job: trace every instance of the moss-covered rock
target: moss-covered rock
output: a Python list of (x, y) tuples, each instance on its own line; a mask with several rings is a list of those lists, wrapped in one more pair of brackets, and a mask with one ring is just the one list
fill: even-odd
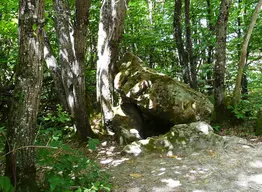
[(162, 133), (163, 126), (160, 125), (167, 121), (167, 125), (172, 125), (184, 123), (189, 123), (197, 121), (206, 120), (209, 118), (213, 110), (213, 106), (209, 100), (202, 94), (192, 89), (187, 85), (171, 78), (168, 76), (157, 72), (144, 66), (143, 62), (137, 57), (130, 53), (127, 53), (117, 65), (117, 73), (114, 80), (114, 86), (119, 93), (122, 100), (127, 100), (130, 102), (135, 104), (143, 114), (146, 119), (158, 119), (150, 124), (157, 124), (161, 121), (157, 127), (152, 126), (148, 126), (146, 132), (150, 132), (150, 127), (154, 127), (154, 129), (160, 129), (153, 131)]
[(208, 124), (204, 122), (195, 122), (188, 124), (181, 124), (173, 126), (171, 130), (167, 133), (163, 135), (152, 137), (145, 140), (136, 141), (124, 147), (123, 153), (137, 156), (138, 155), (149, 152), (156, 152), (165, 153), (170, 156), (177, 154), (181, 154), (183, 155), (188, 154), (205, 149), (211, 151), (215, 150), (217, 151), (226, 149), (231, 147), (237, 143), (242, 143), (242, 144), (246, 143), (244, 139), (232, 137), (223, 137), (218, 135), (214, 133), (212, 127)]

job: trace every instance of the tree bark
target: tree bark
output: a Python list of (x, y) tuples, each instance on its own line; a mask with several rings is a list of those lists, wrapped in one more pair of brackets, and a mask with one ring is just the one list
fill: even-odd
[(180, 64), (182, 67), (182, 74), (184, 83), (189, 84), (190, 84), (191, 80), (190, 75), (190, 71), (188, 63), (188, 57), (185, 56), (185, 52), (182, 37), (182, 33), (181, 18), (182, 4), (181, 0), (175, 0), (174, 13), (174, 34), (176, 42)]
[(113, 74), (115, 66), (115, 62), (117, 58), (117, 53), (119, 45), (122, 35), (123, 31), (124, 17), (125, 17), (128, 3), (128, 0), (103, 0), (102, 6), (100, 12), (100, 19), (98, 37), (98, 51), (97, 74), (97, 101), (100, 103), (103, 120), (103, 124), (107, 131), (113, 131), (112, 123), (112, 119), (114, 115), (113, 110)]
[(190, 85), (191, 88), (197, 89), (197, 78), (196, 61), (194, 57), (194, 52), (192, 44), (191, 35), (190, 14), (190, 0), (185, 0), (185, 30), (186, 40), (185, 47), (187, 48), (184, 48), (184, 42), (182, 36), (181, 14), (182, 10), (182, 1), (180, 0), (175, 0), (174, 17), (174, 34), (176, 42), (180, 64), (182, 67), (182, 74), (184, 82)]
[(61, 74), (61, 69), (54, 55), (53, 54), (52, 48), (50, 44), (49, 40), (46, 33), (44, 31), (44, 57), (47, 67), (49, 70), (52, 78), (54, 82), (56, 92), (61, 103), (64, 109), (68, 110), (68, 106), (66, 100), (66, 98), (63, 86)]
[(75, 5), (76, 9), (76, 20), (74, 28), (74, 40), (75, 38), (74, 44), (76, 56), (76, 61), (79, 68), (75, 75), (76, 76), (74, 90), (76, 95), (75, 104), (75, 110), (74, 108), (75, 114), (76, 126), (81, 135), (82, 138), (91, 137), (95, 136), (91, 128), (89, 120), (89, 116), (87, 100), (85, 77), (85, 60), (87, 41), (87, 37), (89, 21), (90, 0), (77, 0)]
[[(213, 93), (213, 83), (212, 79), (213, 73), (211, 69), (214, 67), (211, 68), (212, 64), (214, 60), (214, 46), (213, 46), (211, 38), (209, 36), (208, 47), (208, 53), (207, 62), (209, 66), (209, 68), (207, 72), (207, 83), (209, 86), (208, 91), (208, 95), (212, 95)], [(211, 4), (210, 0), (206, 0), (207, 4), (207, 19), (208, 27), (210, 34), (212, 34), (214, 33), (214, 24), (212, 22), (212, 11)], [(214, 35), (210, 35), (212, 36)]]
[(197, 89), (198, 86), (197, 79), (196, 62), (194, 56), (194, 52), (192, 44), (191, 32), (190, 15), (190, 0), (185, 0), (185, 14), (186, 38), (186, 55), (184, 56), (188, 57), (190, 68), (191, 80), (190, 84), (191, 88), (196, 89)]
[(216, 28), (216, 59), (214, 71), (214, 105), (215, 119), (213, 119), (217, 122), (221, 122), (223, 121), (225, 117), (225, 113), (224, 94), (225, 90), (224, 83), (225, 72), (226, 58), (226, 38), (228, 22), (229, 11), (231, 4), (231, 0), (223, 0), (221, 1), (219, 17), (217, 21)]
[(238, 70), (235, 87), (233, 97), (233, 103), (234, 105), (238, 103), (240, 101), (241, 95), (241, 83), (243, 75), (245, 65), (246, 61), (248, 45), (250, 38), (256, 22), (256, 20), (260, 11), (262, 4), (262, 0), (259, 0), (259, 1), (252, 16), (250, 24), (246, 35), (243, 42), (241, 51), (240, 60), (238, 66)]
[[(43, 71), (42, 67), (43, 63), (43, 33), (42, 29), (44, 22), (44, 0), (20, 0), (19, 5), (19, 53), (15, 87), (12, 99), (7, 128), (7, 138), (6, 151), (10, 153), (6, 157), (6, 175), (8, 175), (15, 187), (15, 192), (27, 192), (38, 191), (36, 182), (35, 151), (33, 147), (26, 147), (34, 145), (36, 132), (36, 125), (43, 75)], [(18, 149), (22, 147), (24, 149)]]
[[(151, 0), (147, 0), (149, 14), (148, 16), (148, 20), (150, 24), (149, 28), (147, 29), (150, 31), (154, 30), (152, 29), (153, 25), (153, 18), (154, 2)], [(148, 50), (149, 48), (149, 61), (148, 63), (150, 64), (148, 64), (150, 68), (154, 68), (154, 48), (152, 44), (150, 44)]]
[(76, 23), (74, 29), (71, 21), (70, 16), (70, 12), (69, 7), (67, 1), (63, 0), (54, 0), (55, 9), (56, 13), (56, 30), (58, 38), (59, 46), (59, 61), (61, 65), (61, 75), (65, 94), (68, 108), (75, 122), (77, 130), (82, 140), (86, 140), (88, 136), (89, 137), (94, 137), (94, 134), (91, 128), (89, 121), (89, 114), (87, 108), (87, 100), (85, 82), (85, 57), (87, 29), (88, 24), (89, 16), (90, 1), (78, 0), (76, 2)]

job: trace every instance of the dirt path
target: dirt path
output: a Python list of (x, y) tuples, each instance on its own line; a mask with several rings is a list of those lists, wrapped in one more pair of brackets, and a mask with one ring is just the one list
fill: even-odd
[(255, 192), (262, 192), (262, 143), (239, 144), (234, 146), (221, 152), (215, 151), (205, 150), (186, 156), (176, 157), (178, 156), (167, 157), (166, 155), (158, 154), (149, 154), (133, 158), (119, 155), (119, 152), (113, 152), (115, 148), (111, 146), (111, 148), (104, 145), (104, 149), (100, 149), (100, 163), (104, 165), (107, 170), (112, 176), (112, 181), (115, 186), (114, 192), (185, 192), (189, 191), (196, 192), (232, 192), (236, 191)]

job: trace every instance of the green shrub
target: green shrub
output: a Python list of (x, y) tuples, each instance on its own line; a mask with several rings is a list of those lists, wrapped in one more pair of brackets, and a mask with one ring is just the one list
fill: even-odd
[(212, 126), (213, 128), (215, 133), (219, 133), (221, 131), (222, 127), (219, 125), (214, 125)]
[(13, 192), (14, 190), (14, 188), (11, 183), (8, 177), (4, 176), (0, 176), (0, 191), (5, 192)]
[[(70, 125), (70, 116), (65, 112), (62, 109), (59, 105), (56, 114), (53, 113), (49, 113), (40, 120), (41, 125), (37, 134), (34, 146), (36, 150), (36, 164), (38, 177), (37, 178), (38, 184), (42, 192), (67, 192), (71, 191), (82, 192), (110, 191), (112, 187), (108, 180), (109, 176), (91, 159), (87, 158), (85, 154), (75, 148), (70, 147), (70, 145), (63, 142), (68, 140), (68, 135), (72, 134), (73, 131), (69, 130), (66, 134), (65, 131)], [(8, 178), (0, 176), (0, 192), (10, 192), (14, 190)], [(5, 142), (6, 129), (0, 126), (0, 149), (3, 150)], [(89, 138), (88, 144), (88, 148), (94, 151), (99, 143), (99, 140)], [(56, 127), (51, 127), (52, 125)]]
[(6, 138), (6, 130), (4, 126), (1, 127), (0, 125), (0, 155), (1, 153), (4, 149)]
[[(74, 191), (81, 192), (110, 191), (111, 185), (108, 181), (109, 177), (95, 162), (86, 157), (87, 156), (75, 148), (71, 148), (69, 144), (66, 144), (62, 141), (69, 141), (68, 137), (75, 133), (70, 124), (71, 120), (70, 116), (62, 110), (62, 107), (58, 105), (56, 112), (48, 113), (42, 118), (40, 120), (41, 124), (36, 139), (36, 146), (47, 146), (45, 147), (41, 147), (37, 149), (37, 167), (40, 167), (40, 171), (38, 171), (39, 177), (39, 185), (42, 190), (46, 192), (63, 192)], [(93, 139), (89, 138), (88, 144), (88, 148), (94, 151), (99, 143), (98, 139)]]
[(84, 154), (77, 150), (71, 149), (69, 145), (64, 144), (60, 141), (56, 141), (52, 143), (53, 148), (57, 146), (59, 149), (55, 150), (45, 149), (39, 149), (38, 152), (37, 162), (41, 167), (42, 172), (41, 187), (45, 190), (43, 191), (60, 192), (75, 191), (79, 192), (86, 191), (84, 192), (93, 191), (98, 191), (103, 189), (105, 191), (110, 191), (111, 186), (108, 181), (109, 176), (93, 161), (87, 158)]
[(72, 124), (72, 120), (70, 115), (65, 111), (63, 109), (61, 105), (57, 105), (57, 107), (55, 111), (41, 112), (43, 113), (39, 114), (38, 123), (42, 128), (46, 129), (50, 128), (54, 128), (60, 130), (62, 130), (67, 133), (69, 129), (71, 131), (73, 130)]
[(242, 120), (254, 120), (256, 119), (258, 110), (261, 105), (262, 107), (262, 102), (260, 98), (253, 98), (246, 100), (242, 100), (234, 106), (230, 106), (228, 107), (233, 113), (237, 119)]
[(40, 142), (45, 143), (50, 140), (60, 140), (64, 138), (65, 137), (70, 137), (75, 134), (75, 131), (72, 125), (72, 120), (70, 115), (65, 111), (62, 110), (64, 109), (60, 106), (62, 105), (57, 105), (57, 107), (56, 111), (49, 112), (44, 114), (40, 114), (44, 116), (38, 118), (39, 130), (38, 135), (42, 135), (36, 139), (40, 140), (39, 139), (43, 140)]

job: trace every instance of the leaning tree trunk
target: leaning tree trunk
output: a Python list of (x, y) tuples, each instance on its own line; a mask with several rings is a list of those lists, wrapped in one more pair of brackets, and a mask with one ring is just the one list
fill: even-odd
[(76, 20), (75, 31), (70, 18), (70, 12), (68, 3), (64, 0), (54, 0), (56, 15), (56, 30), (58, 38), (59, 46), (59, 60), (61, 67), (61, 76), (62, 80), (68, 108), (70, 112), (74, 119), (76, 126), (78, 132), (82, 140), (86, 140), (88, 136), (89, 137), (93, 137), (94, 135), (89, 122), (89, 116), (87, 108), (86, 96), (85, 79), (85, 64), (84, 66), (85, 57), (86, 39), (88, 22), (89, 14), (90, 3), (83, 0), (76, 0)]
[(112, 131), (112, 119), (114, 115), (113, 108), (113, 73), (117, 57), (117, 53), (120, 41), (122, 36), (123, 30), (124, 18), (126, 14), (128, 0), (103, 0), (102, 6), (100, 12), (100, 19), (98, 37), (98, 51), (97, 74), (97, 99), (101, 106), (101, 110), (103, 118), (103, 125), (108, 131)]
[(33, 146), (35, 141), (36, 131), (36, 124), (42, 84), (43, 74), (42, 66), (43, 64), (43, 36), (42, 29), (44, 22), (44, 0), (20, 0), (19, 5), (19, 51), (18, 64), (16, 74), (16, 82), (11, 105), (7, 128), (7, 140), (6, 149), (8, 153), (6, 156), (6, 175), (8, 175), (15, 187), (15, 192), (28, 192), (37, 191), (35, 159), (35, 151)]
[(249, 26), (248, 30), (243, 42), (241, 51), (240, 60), (238, 66), (238, 70), (235, 87), (233, 97), (233, 103), (234, 105), (238, 103), (240, 101), (241, 93), (241, 83), (243, 75), (245, 65), (246, 61), (247, 51), (249, 41), (257, 19), (259, 13), (262, 5), (262, 0), (259, 0), (259, 1), (252, 16), (250, 25)]
[(226, 56), (226, 39), (229, 11), (231, 3), (231, 0), (222, 0), (221, 3), (220, 8), (220, 12), (218, 20), (216, 26), (217, 27), (216, 32), (216, 59), (214, 71), (214, 107), (215, 117), (214, 121), (218, 122), (222, 122), (224, 120), (225, 114), (224, 94), (225, 90), (224, 81), (225, 74)]

